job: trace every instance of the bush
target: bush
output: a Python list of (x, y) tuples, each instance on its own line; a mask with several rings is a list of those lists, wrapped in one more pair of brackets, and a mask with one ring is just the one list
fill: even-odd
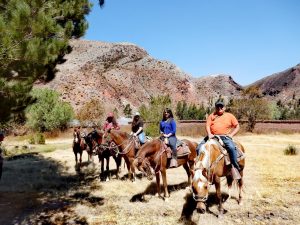
[(28, 140), (29, 144), (35, 144), (35, 139), (33, 135), (30, 135), (29, 138), (29, 142)]
[(48, 89), (34, 89), (31, 94), (36, 98), (36, 102), (27, 108), (26, 112), (27, 122), (27, 126), (36, 131), (42, 132), (47, 131), (51, 131), (57, 129), (63, 130), (67, 128), (67, 124), (73, 117), (74, 113), (72, 108), (70, 104), (62, 101), (59, 98), (59, 94), (55, 91)]
[(284, 150), (284, 154), (287, 155), (297, 155), (297, 148), (295, 146), (291, 145), (290, 145), (285, 149)]
[(45, 144), (45, 138), (43, 134), (42, 133), (38, 133), (36, 136), (36, 143), (39, 144)]

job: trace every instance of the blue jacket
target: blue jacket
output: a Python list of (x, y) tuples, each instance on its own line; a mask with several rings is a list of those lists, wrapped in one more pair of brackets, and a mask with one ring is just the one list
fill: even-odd
[(172, 135), (173, 137), (176, 133), (176, 123), (174, 119), (170, 119), (165, 121), (160, 121), (160, 132), (164, 132), (162, 133), (167, 134), (172, 133), (171, 137)]

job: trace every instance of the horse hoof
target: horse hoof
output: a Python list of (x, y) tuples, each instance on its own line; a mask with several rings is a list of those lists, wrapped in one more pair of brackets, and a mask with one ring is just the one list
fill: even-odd
[(238, 202), (238, 205), (242, 206), (243, 204), (243, 203), (240, 199)]
[(110, 181), (109, 180), (109, 178), (106, 178), (106, 182)]
[(169, 198), (165, 197), (164, 196), (164, 201), (167, 202), (169, 202)]

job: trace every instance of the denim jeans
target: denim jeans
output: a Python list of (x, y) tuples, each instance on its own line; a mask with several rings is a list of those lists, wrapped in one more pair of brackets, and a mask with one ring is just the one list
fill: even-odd
[(228, 152), (232, 165), (239, 170), (240, 170), (239, 164), (238, 164), (237, 160), (237, 156), (236, 147), (233, 141), (230, 137), (226, 136), (220, 136), (220, 137), (223, 142), (225, 146), (224, 146), (225, 148)]
[(140, 143), (143, 144), (145, 143), (145, 133), (143, 132), (141, 132), (138, 136)]
[(177, 159), (177, 151), (176, 146), (177, 140), (176, 136), (171, 136), (167, 139), (169, 140), (169, 145), (172, 151), (172, 158)]
[(200, 153), (201, 149), (202, 145), (203, 145), (207, 142), (208, 138), (208, 136), (206, 136), (206, 137), (202, 139), (202, 140), (198, 145), (196, 149), (197, 155), (198, 156), (199, 156), (201, 152)]

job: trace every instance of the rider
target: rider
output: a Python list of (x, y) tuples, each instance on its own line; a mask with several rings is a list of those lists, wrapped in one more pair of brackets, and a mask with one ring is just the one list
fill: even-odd
[(206, 123), (206, 130), (208, 136), (203, 139), (197, 147), (197, 153), (199, 156), (201, 149), (202, 145), (209, 139), (214, 138), (214, 135), (219, 135), (224, 144), (227, 151), (228, 151), (231, 162), (234, 167), (239, 171), (241, 170), (237, 161), (237, 155), (234, 142), (233, 143), (232, 137), (239, 131), (240, 127), (238, 122), (235, 116), (231, 113), (225, 112), (225, 105), (223, 101), (217, 101), (215, 104), (215, 111), (208, 116)]
[(114, 129), (119, 130), (120, 128), (115, 118), (113, 113), (111, 112), (109, 113), (108, 114), (106, 120), (104, 123), (103, 128), (104, 131), (108, 131), (110, 129)]
[(135, 136), (136, 137), (137, 135), (140, 142), (140, 143), (142, 146), (145, 142), (145, 134), (143, 130), (143, 121), (140, 116), (140, 113), (138, 112), (136, 112), (133, 118), (131, 130), (132, 130), (130, 134), (131, 135)]
[(172, 151), (172, 158), (170, 164), (170, 168), (174, 168), (177, 167), (177, 153), (176, 144), (177, 140), (176, 135), (176, 123), (173, 117), (173, 114), (171, 110), (172, 109), (166, 108), (163, 113), (163, 117), (161, 121), (160, 122), (160, 131), (161, 135), (168, 139), (169, 144)]

